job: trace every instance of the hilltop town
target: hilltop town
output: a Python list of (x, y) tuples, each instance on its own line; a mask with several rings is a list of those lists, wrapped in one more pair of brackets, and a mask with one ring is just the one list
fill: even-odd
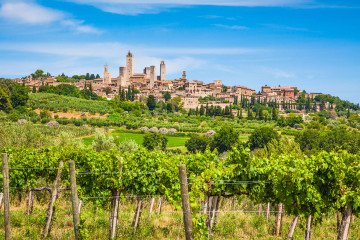
[[(231, 104), (247, 101), (247, 102), (274, 103), (279, 110), (284, 110), (284, 104), (287, 109), (297, 110), (296, 100), (301, 96), (306, 99), (313, 99), (322, 93), (306, 93), (294, 86), (262, 86), (261, 91), (258, 92), (245, 86), (224, 86), (221, 80), (215, 80), (209, 84), (202, 81), (187, 79), (186, 71), (183, 71), (182, 75), (179, 79), (168, 80), (166, 77), (166, 64), (163, 59), (160, 64), (160, 75), (157, 75), (156, 66), (145, 67), (142, 73), (134, 73), (134, 55), (129, 51), (126, 57), (126, 66), (119, 66), (119, 75), (115, 78), (111, 76), (108, 65), (104, 65), (104, 73), (101, 79), (99, 75), (92, 80), (79, 79), (77, 82), (66, 82), (58, 81), (57, 77), (51, 76), (39, 77), (35, 78), (31, 75), (22, 79), (18, 78), (13, 80), (19, 83), (38, 89), (41, 85), (57, 86), (63, 84), (75, 85), (80, 91), (90, 86), (93, 92), (99, 96), (111, 99), (119, 94), (120, 89), (128, 90), (129, 86), (140, 91), (136, 96), (136, 100), (141, 100), (151, 95), (155, 96), (156, 101), (162, 101), (164, 92), (170, 92), (171, 98), (180, 97), (183, 104), (183, 109), (194, 109), (201, 106), (201, 99), (208, 98), (210, 104), (216, 106), (223, 108)], [(326, 109), (334, 109), (336, 105), (333, 103), (326, 102), (324, 104)], [(320, 111), (320, 103), (315, 107), (314, 111)]]

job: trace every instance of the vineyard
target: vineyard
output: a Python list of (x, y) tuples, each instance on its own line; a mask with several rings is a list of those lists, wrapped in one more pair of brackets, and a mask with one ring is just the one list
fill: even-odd
[[(322, 239), (324, 235), (316, 235), (323, 224), (329, 224), (329, 219), (339, 219), (326, 234), (339, 239), (358, 239), (359, 228), (358, 213), (360, 197), (359, 190), (360, 182), (359, 173), (360, 157), (344, 152), (333, 153), (321, 152), (310, 157), (291, 153), (261, 157), (252, 156), (249, 150), (242, 147), (235, 147), (225, 156), (219, 157), (217, 151), (184, 155), (178, 155), (156, 151), (151, 152), (140, 148), (131, 153), (120, 153), (114, 150), (110, 151), (96, 152), (88, 148), (67, 148), (44, 148), (39, 150), (25, 148), (5, 150), (8, 157), (3, 153), (3, 172), (1, 184), (4, 191), (5, 221), (3, 226), (10, 235), (10, 229), (19, 225), (19, 208), (15, 206), (26, 201), (26, 215), (33, 218), (43, 209), (42, 219), (37, 222), (43, 226), (40, 233), (23, 231), (23, 237), (35, 239), (45, 236), (55, 239), (72, 239), (76, 236), (80, 239), (136, 239), (147, 234), (162, 236), (165, 230), (156, 228), (149, 223), (160, 225), (155, 221), (166, 215), (171, 226), (177, 225), (176, 229), (168, 229), (168, 233), (174, 238), (201, 239), (226, 239), (227, 235), (239, 238), (233, 230), (246, 232), (243, 214), (249, 214), (248, 219), (261, 222), (255, 224), (267, 226), (266, 230), (256, 230), (260, 233), (259, 239), (272, 239), (277, 238), (298, 239), (301, 234), (306, 238)], [(67, 216), (66, 226), (71, 226), (60, 235), (58, 219), (61, 213)], [(225, 223), (240, 220), (237, 227), (227, 229)], [(34, 202), (47, 204), (47, 208), (34, 207)], [(99, 217), (103, 223), (98, 226), (92, 225)], [(158, 214), (149, 220), (153, 208)], [(150, 210), (144, 210), (145, 202)], [(271, 219), (272, 223), (266, 223), (266, 219)], [(14, 212), (16, 222), (12, 221)], [(68, 203), (67, 207), (63, 207), (64, 202)], [(149, 234), (146, 229), (152, 229)], [(268, 230), (271, 225), (273, 231)]]

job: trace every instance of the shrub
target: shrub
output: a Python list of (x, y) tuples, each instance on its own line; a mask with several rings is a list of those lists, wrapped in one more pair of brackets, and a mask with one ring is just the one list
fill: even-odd
[(186, 147), (188, 151), (193, 153), (199, 151), (204, 153), (211, 140), (212, 139), (203, 135), (194, 135), (185, 143), (185, 147)]
[(239, 134), (232, 127), (228, 126), (225, 126), (220, 129), (218, 133), (215, 134), (213, 139), (211, 143), (210, 144), (212, 150), (217, 149), (219, 153), (222, 153), (231, 149), (231, 147), (235, 145), (238, 142), (239, 138)]
[(255, 130), (251, 136), (249, 138), (250, 149), (253, 150), (256, 148), (262, 148), (268, 143), (272, 140), (274, 139), (278, 141), (280, 139), (280, 135), (272, 128), (268, 127), (263, 127)]
[(135, 141), (131, 139), (132, 140), (128, 140), (120, 142), (119, 142), (118, 146), (119, 152), (123, 153), (128, 152), (126, 153), (130, 153), (134, 151), (138, 148), (139, 148), (139, 146)]
[(28, 122), (24, 119), (19, 119), (18, 122), (19, 124), (24, 125)]
[(207, 135), (207, 137), (214, 137), (214, 136), (216, 132), (214, 130), (210, 130), (206, 133)]
[(60, 124), (56, 121), (51, 121), (47, 123), (47, 126), (50, 127), (60, 127)]
[(95, 134), (95, 138), (92, 144), (93, 149), (98, 152), (103, 151), (108, 151), (116, 147), (116, 144), (114, 143), (114, 139), (112, 136), (108, 136), (108, 137), (103, 133), (98, 132)]
[(144, 137), (143, 146), (149, 150), (153, 150), (157, 148), (160, 148), (161, 150), (165, 150), (167, 145), (168, 140), (165, 136), (158, 133), (149, 132), (151, 133), (146, 133)]

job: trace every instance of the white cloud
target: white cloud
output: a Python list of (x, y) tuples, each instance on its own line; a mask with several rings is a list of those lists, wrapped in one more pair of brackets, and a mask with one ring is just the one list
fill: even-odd
[(64, 12), (42, 6), (34, 3), (22, 1), (17, 1), (13, 2), (5, 1), (0, 8), (0, 18), (6, 19), (9, 22), (21, 24), (38, 25), (57, 23), (69, 28), (78, 33), (94, 33), (98, 34), (102, 32), (102, 31), (94, 27), (84, 24), (84, 21), (75, 20), (70, 17)]
[(139, 53), (151, 56), (164, 56), (173, 55), (177, 56), (196, 55), (233, 55), (246, 54), (261, 53), (273, 51), (269, 49), (253, 48), (203, 48), (199, 47), (179, 48), (164, 47), (160, 48), (156, 47), (138, 46), (132, 46), (116, 42), (96, 42), (94, 43), (4, 43), (0, 46), (0, 50), (4, 50), (39, 53), (65, 56), (88, 57), (115, 58), (124, 55), (130, 49), (135, 53)]
[(308, 2), (313, 2), (310, 0), (183, 0), (179, 1), (167, 0), (68, 0), (75, 2), (89, 4), (158, 4), (181, 5), (210, 5), (233, 6), (274, 6), (289, 6), (301, 3)]
[[(191, 70), (204, 68), (204, 64), (208, 64), (207, 55), (229, 55), (252, 54), (262, 53), (270, 50), (251, 48), (175, 48), (167, 47), (163, 48), (144, 46), (132, 46), (116, 42), (97, 42), (95, 43), (4, 43), (0, 45), (0, 51), (21, 52), (23, 55), (30, 54), (35, 57), (49, 60), (31, 64), (26, 64), (27, 68), (43, 66), (46, 71), (58, 73), (54, 71), (63, 71), (69, 74), (75, 74), (81, 72), (89, 71), (92, 69), (97, 72), (101, 71), (102, 65), (108, 64), (115, 77), (118, 74), (117, 67), (125, 65), (125, 57), (129, 48), (135, 56), (135, 70), (140, 73), (145, 66), (156, 65), (159, 72), (158, 65), (163, 58), (166, 61), (168, 74), (180, 75), (183, 70)], [(1, 73), (10, 75), (15, 73), (19, 74), (25, 72), (17, 63), (16, 67), (10, 66), (7, 72)], [(2, 66), (3, 67), (11, 65), (10, 62)]]
[(69, 20), (63, 20), (65, 21), (61, 21), (61, 24), (65, 25), (63, 26), (68, 26), (75, 30), (76, 32), (81, 33), (88, 33), (101, 34), (102, 32), (102, 31), (98, 29), (88, 25), (84, 25), (83, 22), (85, 21)]
[(281, 78), (285, 78), (287, 79), (296, 77), (295, 76), (295, 74), (290, 72), (275, 68), (265, 67), (261, 69), (265, 72), (265, 73), (270, 74), (274, 77), (278, 79)]
[(172, 8), (188, 6), (201, 5), (231, 6), (252, 7), (257, 7), (296, 6), (299, 4), (312, 2), (314, 0), (184, 0), (180, 1), (166, 0), (63, 0), (77, 3), (81, 4), (85, 4), (93, 6), (103, 11), (113, 13), (127, 15), (150, 14), (154, 14)]
[(63, 13), (55, 10), (38, 5), (30, 3), (20, 2), (5, 2), (0, 9), (0, 17), (4, 18), (10, 21), (21, 23), (34, 24), (45, 24), (54, 22), (59, 20), (63, 18)]
[(223, 28), (237, 30), (241, 30), (248, 29), (248, 27), (237, 25), (230, 25), (216, 24), (212, 24), (215, 26)]

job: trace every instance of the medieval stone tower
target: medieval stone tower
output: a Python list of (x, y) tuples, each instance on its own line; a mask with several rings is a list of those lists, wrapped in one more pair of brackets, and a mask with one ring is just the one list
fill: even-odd
[(133, 54), (129, 51), (126, 57), (126, 64), (127, 76), (129, 80), (132, 75), (133, 77), (134, 72), (134, 59)]
[(166, 67), (165, 62), (166, 61), (162, 60), (160, 66), (160, 80), (166, 80)]
[(155, 82), (157, 78), (156, 71), (156, 67), (154, 66), (150, 66), (150, 88), (152, 89), (154, 86)]
[(109, 73), (109, 69), (108, 65), (104, 65), (104, 83), (109, 84), (111, 84), (111, 74)]

